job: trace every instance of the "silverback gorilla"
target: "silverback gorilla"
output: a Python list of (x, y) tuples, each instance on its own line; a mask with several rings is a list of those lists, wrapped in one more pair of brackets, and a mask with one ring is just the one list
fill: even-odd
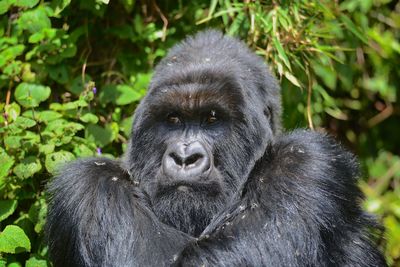
[(136, 110), (131, 139), (124, 159), (120, 161), (100, 158), (78, 160), (64, 167), (49, 185), (50, 203), (47, 226), (50, 255), (55, 266), (314, 266), (385, 266), (385, 260), (368, 237), (368, 229), (375, 224), (360, 208), (361, 193), (356, 185), (358, 169), (354, 156), (342, 148), (329, 136), (306, 130), (282, 133), (280, 123), (281, 108), (279, 86), (261, 59), (249, 50), (242, 42), (215, 31), (205, 31), (188, 38), (171, 49), (169, 53), (158, 65), (146, 95)]

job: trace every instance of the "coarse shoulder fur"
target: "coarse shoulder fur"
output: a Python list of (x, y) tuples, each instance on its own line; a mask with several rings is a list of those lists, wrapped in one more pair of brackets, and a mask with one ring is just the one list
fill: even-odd
[(50, 202), (47, 225), (47, 234), (49, 238), (50, 256), (55, 266), (168, 266), (173, 257), (190, 238), (186, 235), (158, 222), (151, 210), (146, 195), (130, 181), (128, 175), (118, 161), (102, 158), (89, 158), (76, 161), (62, 168), (49, 185)]
[(185, 248), (177, 262), (178, 266), (196, 266), (204, 264), (208, 266), (356, 266), (364, 267), (386, 266), (385, 260), (370, 240), (368, 227), (375, 226), (373, 219), (360, 209), (362, 195), (356, 184), (356, 179), (359, 175), (357, 163), (353, 155), (342, 148), (330, 137), (313, 131), (298, 130), (291, 133), (280, 136), (257, 163), (251, 174), (247, 183), (229, 208), (216, 217), (199, 239)]

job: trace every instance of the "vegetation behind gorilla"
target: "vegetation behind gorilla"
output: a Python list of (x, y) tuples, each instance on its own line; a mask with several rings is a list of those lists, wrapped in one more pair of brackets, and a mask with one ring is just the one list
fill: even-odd
[(361, 193), (355, 184), (359, 169), (354, 158), (329, 137), (315, 132), (300, 130), (289, 133), (281, 133), (280, 124), (281, 109), (279, 87), (263, 62), (239, 41), (214, 31), (207, 31), (188, 38), (174, 47), (158, 65), (146, 96), (136, 110), (131, 139), (128, 150), (122, 162), (96, 158), (77, 161), (63, 169), (50, 185), (49, 190), (52, 196), (48, 222), (50, 253), (56, 266), (145, 266), (176, 265), (261, 266), (385, 266), (383, 258), (368, 238), (367, 228), (374, 224), (360, 208)]

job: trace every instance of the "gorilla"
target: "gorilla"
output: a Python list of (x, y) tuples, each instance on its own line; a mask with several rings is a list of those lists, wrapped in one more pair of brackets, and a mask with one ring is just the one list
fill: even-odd
[(252, 52), (240, 41), (216, 31), (208, 30), (187, 38), (170, 50), (168, 54), (157, 66), (146, 95), (135, 112), (130, 142), (125, 156), (118, 161), (99, 157), (78, 160), (63, 167), (48, 186), (50, 200), (47, 227), (49, 254), (55, 266), (323, 266), (386, 266), (385, 260), (370, 238), (369, 230), (377, 224), (359, 207), (363, 196), (355, 184), (359, 174), (358, 165), (355, 158), (327, 135), (307, 130), (296, 130), (285, 134), (281, 129), (281, 107), (279, 86), (262, 59)]

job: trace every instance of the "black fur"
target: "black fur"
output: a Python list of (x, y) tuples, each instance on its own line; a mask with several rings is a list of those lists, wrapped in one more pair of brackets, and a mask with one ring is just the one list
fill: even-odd
[[(284, 134), (280, 132), (280, 105), (279, 87), (263, 62), (239, 41), (214, 31), (207, 31), (188, 38), (173, 48), (165, 59), (158, 65), (146, 96), (137, 109), (129, 148), (122, 162), (98, 158), (79, 160), (65, 167), (49, 185), (50, 203), (47, 228), (51, 258), (56, 266), (323, 266), (386, 266), (384, 259), (368, 237), (368, 227), (374, 227), (373, 221), (360, 209), (361, 193), (357, 187), (358, 168), (356, 160), (329, 137), (315, 132), (301, 130)], [(199, 141), (210, 156), (210, 168), (202, 175), (178, 180), (167, 175), (162, 169), (162, 159), (167, 148), (178, 141), (188, 142)], [(205, 123), (204, 118), (210, 110), (218, 114), (217, 123)], [(176, 114), (179, 123), (168, 123), (167, 114)]]

